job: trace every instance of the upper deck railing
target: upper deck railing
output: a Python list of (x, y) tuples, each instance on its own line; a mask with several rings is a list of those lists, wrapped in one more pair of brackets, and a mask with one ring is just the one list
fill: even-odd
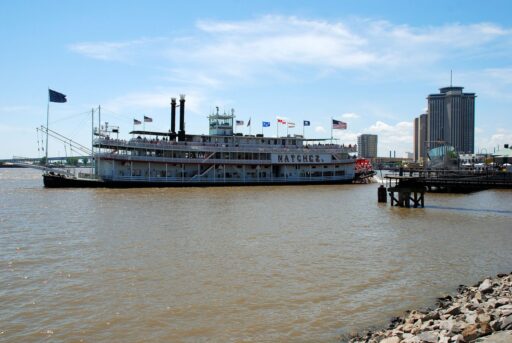
[(320, 152), (331, 153), (350, 152), (349, 148), (336, 144), (313, 144), (304, 146), (292, 145), (248, 144), (238, 145), (240, 144), (226, 143), (194, 142), (183, 142), (155, 140), (150, 141), (138, 139), (125, 140), (115, 139), (95, 139), (94, 144), (97, 148), (100, 144), (103, 148), (121, 148), (130, 149), (137, 148), (141, 149), (162, 150), (197, 151), (216, 152), (264, 152), (268, 153), (279, 152), (281, 153), (289, 151), (300, 153), (306, 153), (312, 150)]

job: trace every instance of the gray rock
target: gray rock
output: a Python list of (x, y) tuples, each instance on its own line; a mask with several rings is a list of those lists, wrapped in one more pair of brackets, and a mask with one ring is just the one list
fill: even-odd
[(386, 338), (380, 341), (380, 343), (398, 343), (400, 342), (400, 338), (395, 336), (393, 337)]
[(477, 316), (476, 322), (481, 323), (489, 323), (491, 320), (491, 318), (489, 314), (483, 313)]
[(512, 329), (512, 315), (508, 315), (510, 316), (503, 317), (499, 320), (500, 328), (500, 330), (508, 330)]
[(423, 342), (433, 343), (437, 343), (438, 341), (439, 335), (437, 332), (433, 331), (425, 331), (415, 336), (417, 337)]
[(488, 336), (479, 338), (474, 342), (476, 343), (508, 343), (512, 342), (512, 331), (510, 330), (508, 331), (504, 331), (498, 332)]
[(492, 292), (492, 283), (490, 279), (485, 279), (480, 285), (478, 289), (480, 292), (484, 293), (488, 293)]
[(508, 304), (509, 305), (504, 305), (498, 308), (497, 311), (499, 311), (500, 315), (504, 316), (508, 316), (508, 315), (512, 314), (512, 305)]
[(450, 341), (453, 342), (457, 343), (464, 342), (464, 338), (463, 338), (462, 334), (457, 334), (459, 335), (455, 335), (451, 337)]
[(461, 313), (460, 306), (456, 305), (454, 305), (450, 307), (445, 311), (445, 314), (453, 315), (457, 315)]

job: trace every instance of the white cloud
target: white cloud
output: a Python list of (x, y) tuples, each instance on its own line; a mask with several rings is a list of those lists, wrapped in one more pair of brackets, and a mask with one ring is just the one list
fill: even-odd
[[(179, 91), (174, 89), (160, 89), (160, 90), (141, 92), (135, 92), (126, 94), (107, 101), (104, 106), (108, 109), (115, 112), (121, 112), (126, 110), (135, 111), (140, 110), (144, 111), (148, 110), (170, 108), (170, 102), (172, 97), (178, 97)], [(187, 110), (196, 113), (199, 111), (202, 106), (204, 99), (203, 95), (195, 91), (190, 90), (189, 92), (186, 92), (186, 106)]]
[(359, 132), (355, 132), (340, 130), (341, 131), (335, 130), (333, 135), (345, 144), (353, 144), (357, 143), (357, 137), (362, 134), (378, 134), (378, 156), (388, 156), (388, 151), (396, 151), (396, 156), (405, 156), (405, 152), (412, 151), (413, 133), (413, 124), (410, 122), (399, 122), (393, 125), (380, 121), (378, 121)]
[(161, 43), (167, 39), (156, 37), (158, 38), (142, 38), (129, 41), (115, 42), (83, 42), (70, 45), (69, 49), (74, 52), (90, 58), (108, 61), (120, 61), (127, 62), (135, 57), (135, 55), (139, 55), (148, 50), (152, 51), (156, 48), (147, 49), (150, 45), (157, 43)]
[(493, 153), (494, 149), (503, 148), (504, 144), (512, 145), (512, 129), (507, 129), (499, 128), (489, 137), (477, 138), (476, 145), (476, 152), (483, 151), (485, 152), (484, 149), (489, 153)]
[(320, 133), (322, 134), (326, 132), (326, 129), (322, 126), (317, 126), (315, 127), (315, 131), (316, 133)]
[(355, 113), (345, 113), (340, 116), (344, 119), (355, 119), (359, 118), (359, 115)]
[[(132, 63), (138, 59), (156, 58), (159, 67), (170, 69), (170, 78), (186, 83), (196, 80), (196, 84), (203, 82), (207, 86), (218, 86), (222, 83), (244, 82), (257, 75), (263, 75), (268, 79), (301, 78), (293, 67), (308, 67), (306, 71), (316, 78), (347, 70), (357, 70), (361, 78), (366, 76), (388, 78), (390, 72), (395, 77), (405, 78), (411, 75), (417, 77), (418, 69), (429, 75), (429, 68), (441, 61), (451, 62), (454, 58), (466, 59), (472, 56), (499, 54), (504, 57), (511, 55), (511, 47), (507, 42), (512, 36), (512, 29), (490, 23), (464, 24), (451, 24), (439, 26), (421, 26), (397, 25), (387, 21), (356, 18), (345, 20), (331, 21), (268, 15), (249, 20), (235, 21), (198, 20), (196, 24), (196, 31), (182, 37), (164, 38), (160, 37), (136, 39), (118, 42), (82, 42), (69, 46), (72, 51), (94, 59), (120, 61)], [(498, 75), (505, 82), (510, 79), (499, 70)], [(492, 77), (492, 69), (488, 74)]]

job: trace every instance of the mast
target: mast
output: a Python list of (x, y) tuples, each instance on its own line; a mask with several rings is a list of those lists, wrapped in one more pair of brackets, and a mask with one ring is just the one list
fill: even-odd
[(49, 86), (48, 89), (48, 95), (47, 112), (46, 131), (46, 138), (45, 157), (45, 167), (48, 168), (48, 135), (49, 117), (50, 96), (49, 93)]
[(91, 176), (93, 172), (93, 168), (94, 150), (94, 108), (92, 108), (91, 111), (91, 157), (90, 161), (91, 165)]
[(96, 164), (96, 173), (98, 177), (100, 176), (99, 171), (100, 173), (100, 164), (101, 146), (100, 147), (101, 139), (101, 107), (99, 104), (98, 109), (98, 116), (99, 120), (98, 133), (99, 140), (98, 141), (98, 152)]

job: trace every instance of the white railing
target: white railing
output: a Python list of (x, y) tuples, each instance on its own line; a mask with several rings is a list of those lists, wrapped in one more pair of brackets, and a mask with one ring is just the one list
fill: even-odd
[(273, 145), (255, 144), (245, 144), (241, 145), (224, 143), (192, 142), (183, 142), (155, 141), (153, 142), (134, 139), (128, 141), (124, 140), (108, 139), (95, 139), (94, 144), (97, 148), (100, 144), (102, 148), (140, 148), (154, 150), (169, 150), (192, 151), (223, 152), (253, 152), (268, 153), (277, 152), (284, 153), (288, 152), (303, 153), (320, 150), (326, 153), (332, 153), (349, 152), (348, 148), (333, 144), (320, 144), (304, 146)]
[(198, 177), (195, 175), (192, 177), (167, 177), (127, 176), (103, 177), (104, 180), (121, 181), (140, 181), (144, 182), (175, 183), (255, 183), (281, 183), (306, 182), (342, 181), (351, 180), (351, 175), (338, 176), (302, 177), (271, 177), (261, 178), (253, 177), (225, 178), (219, 177), (215, 178), (211, 177)]

